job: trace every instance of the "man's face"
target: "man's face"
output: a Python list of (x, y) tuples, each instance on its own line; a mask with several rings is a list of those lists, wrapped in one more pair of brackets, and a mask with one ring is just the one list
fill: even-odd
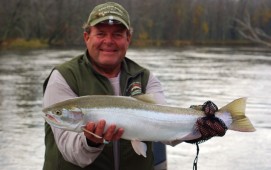
[(98, 24), (92, 27), (91, 26), (91, 30), (89, 34), (85, 32), (84, 35), (84, 39), (91, 59), (93, 66), (97, 69), (110, 69), (119, 68), (122, 60), (124, 58), (130, 42), (131, 36), (130, 34), (127, 34), (127, 30), (126, 27), (120, 24), (109, 25), (107, 24)]

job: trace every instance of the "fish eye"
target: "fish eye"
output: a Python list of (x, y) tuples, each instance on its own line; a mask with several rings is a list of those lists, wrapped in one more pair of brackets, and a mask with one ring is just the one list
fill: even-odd
[(55, 111), (55, 114), (59, 116), (63, 114), (62, 113), (60, 110), (56, 110), (58, 111)]

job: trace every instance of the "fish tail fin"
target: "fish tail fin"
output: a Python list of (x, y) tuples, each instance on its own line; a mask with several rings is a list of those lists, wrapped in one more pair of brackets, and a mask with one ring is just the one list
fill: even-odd
[(256, 130), (253, 126), (249, 119), (247, 118), (245, 114), (246, 102), (247, 98), (240, 98), (233, 101), (220, 109), (219, 108), (219, 112), (228, 112), (230, 113), (232, 118), (232, 122), (229, 128), (230, 129), (235, 131), (248, 132), (252, 132)]

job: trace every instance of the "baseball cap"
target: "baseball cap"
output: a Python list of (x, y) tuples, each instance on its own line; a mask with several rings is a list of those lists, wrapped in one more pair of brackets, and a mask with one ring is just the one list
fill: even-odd
[(130, 27), (130, 21), (128, 12), (119, 4), (114, 2), (106, 2), (108, 3), (101, 4), (96, 6), (92, 11), (89, 16), (87, 23), (88, 25), (93, 26), (99, 23), (101, 23), (107, 21), (108, 21), (108, 24), (111, 24), (120, 23), (126, 26), (128, 30)]

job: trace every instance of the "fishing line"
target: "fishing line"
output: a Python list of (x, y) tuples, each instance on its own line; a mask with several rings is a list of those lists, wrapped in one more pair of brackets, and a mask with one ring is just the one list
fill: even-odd
[(220, 119), (213, 116), (208, 116), (210, 117), (204, 117), (200, 119), (198, 119), (196, 129), (198, 131), (202, 134), (202, 136), (201, 138), (189, 141), (186, 141), (189, 143), (196, 144), (197, 149), (197, 153), (193, 163), (193, 170), (197, 170), (197, 166), (199, 151), (199, 144), (204, 142), (215, 136), (224, 136), (226, 132), (227, 128), (227, 127), (224, 122)]
[(197, 152), (196, 156), (193, 163), (193, 170), (197, 170), (197, 166), (199, 151), (199, 147), (198, 142), (196, 142)]

